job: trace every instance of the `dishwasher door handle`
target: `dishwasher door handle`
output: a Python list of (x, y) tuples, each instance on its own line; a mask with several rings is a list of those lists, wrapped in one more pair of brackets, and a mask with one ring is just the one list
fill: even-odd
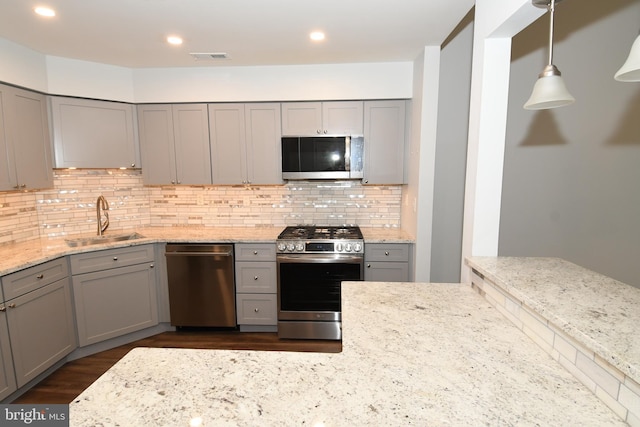
[(229, 252), (166, 252), (165, 255), (168, 256), (215, 256), (228, 257), (232, 256), (232, 251), (227, 251)]

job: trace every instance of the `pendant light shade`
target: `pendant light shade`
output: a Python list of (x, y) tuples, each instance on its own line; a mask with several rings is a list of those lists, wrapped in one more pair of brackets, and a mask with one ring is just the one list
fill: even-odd
[(635, 40), (633, 44), (629, 55), (626, 61), (623, 65), (617, 72), (614, 77), (616, 80), (624, 82), (640, 82), (640, 34)]
[(558, 69), (553, 65), (548, 65), (539, 76), (534, 86), (531, 96), (524, 106), (525, 109), (531, 110), (550, 109), (568, 105), (575, 102), (575, 98), (569, 93)]
[(531, 0), (534, 6), (548, 8), (550, 17), (549, 46), (549, 57), (548, 64), (539, 75), (529, 99), (524, 105), (524, 109), (533, 110), (550, 109), (565, 106), (575, 102), (575, 98), (569, 93), (558, 69), (553, 63), (553, 41), (554, 19), (555, 4), (562, 0), (550, 0), (550, 2), (542, 0)]

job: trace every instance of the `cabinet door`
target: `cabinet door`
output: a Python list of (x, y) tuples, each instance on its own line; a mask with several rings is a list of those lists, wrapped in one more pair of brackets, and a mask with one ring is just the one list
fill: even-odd
[(4, 399), (12, 393), (17, 390), (17, 387), (13, 365), (13, 358), (11, 352), (7, 322), (6, 305), (2, 302), (0, 305), (0, 400)]
[(56, 167), (105, 168), (135, 167), (139, 166), (136, 142), (134, 136), (133, 105), (124, 103), (57, 97), (53, 97), (52, 102), (52, 113), (54, 129), (55, 161)]
[(373, 261), (365, 263), (365, 275), (364, 280), (367, 281), (390, 282), (409, 282), (409, 270), (407, 262), (377, 262)]
[(8, 104), (7, 100), (9, 96), (8, 89), (6, 86), (0, 85), (0, 191), (5, 190), (11, 190), (17, 185), (14, 165), (12, 159), (11, 162), (9, 156), (8, 137), (8, 130), (6, 126), (4, 116), (7, 114)]
[(49, 188), (53, 186), (53, 177), (48, 119), (45, 96), (37, 93), (1, 85), (0, 87), (0, 190)]
[(17, 89), (13, 98), (15, 108), (12, 127), (13, 136), (12, 141), (18, 185), (22, 188), (32, 189), (47, 188), (53, 187), (53, 176), (50, 145), (50, 140), (46, 96), (36, 93)]
[(60, 360), (76, 348), (76, 341), (70, 293), (69, 279), (66, 278), (6, 302), (7, 310), (7, 320), (18, 389)]
[(245, 116), (246, 134), (248, 183), (255, 184), (282, 184), (281, 161), (281, 116), (279, 103), (245, 104)]
[(146, 263), (137, 265), (90, 273), (73, 276), (73, 289), (79, 345), (82, 347), (156, 325), (158, 323), (155, 270), (153, 264)]
[(277, 325), (277, 300), (275, 294), (239, 294), (236, 301), (237, 309), (237, 321), (239, 325)]
[(359, 136), (363, 135), (363, 101), (337, 101), (335, 102), (324, 102), (322, 105), (323, 129), (323, 133), (330, 135), (355, 135)]
[(282, 134), (286, 136), (310, 136), (323, 134), (322, 113), (322, 103), (318, 102), (287, 102), (281, 104), (282, 114)]
[(235, 266), (236, 280), (236, 291), (239, 293), (277, 293), (277, 277), (276, 262), (236, 262)]
[(175, 142), (175, 154), (178, 184), (212, 184), (211, 171), (209, 132), (209, 127), (206, 104), (172, 105), (173, 119), (173, 130)]
[(244, 104), (209, 104), (210, 141), (211, 151), (212, 179), (213, 184), (238, 184), (247, 183), (247, 173)]
[(175, 158), (175, 143), (173, 133), (173, 122), (171, 105), (141, 105), (137, 107), (142, 168), (143, 177), (145, 184), (153, 185), (172, 184), (177, 184), (177, 176)]
[(393, 101), (365, 101), (364, 106), (364, 119), (365, 127), (364, 134), (365, 144), (364, 183), (369, 184), (404, 184), (405, 109), (405, 101), (391, 100)]

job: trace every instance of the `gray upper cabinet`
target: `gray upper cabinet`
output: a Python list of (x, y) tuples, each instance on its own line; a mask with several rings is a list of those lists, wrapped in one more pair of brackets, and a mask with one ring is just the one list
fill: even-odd
[(253, 103), (251, 104), (209, 104), (209, 111), (212, 179), (214, 184), (282, 184), (280, 158), (280, 103)]
[(334, 101), (332, 102), (290, 102), (282, 103), (282, 134), (286, 136), (342, 135), (363, 135), (363, 101)]
[(75, 167), (80, 168), (126, 168), (139, 167), (139, 156), (137, 144), (133, 105), (124, 103), (60, 97), (52, 97), (51, 102), (54, 136), (55, 166), (61, 168)]
[(53, 178), (46, 96), (33, 92), (7, 86), (0, 84), (0, 190), (18, 190), (48, 188), (53, 187)]
[(406, 100), (391, 100), (389, 101), (364, 101), (364, 137), (365, 145), (364, 184), (404, 184), (404, 167), (406, 112)]
[(143, 178), (145, 183), (151, 185), (182, 184), (191, 184), (196, 185), (211, 184), (211, 171), (209, 137), (209, 128), (206, 104), (162, 104), (158, 105), (138, 105), (138, 116)]

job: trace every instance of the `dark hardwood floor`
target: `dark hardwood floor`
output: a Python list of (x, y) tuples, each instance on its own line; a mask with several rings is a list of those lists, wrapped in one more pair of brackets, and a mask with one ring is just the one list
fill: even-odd
[(233, 331), (182, 330), (174, 332), (167, 332), (79, 359), (67, 363), (11, 403), (42, 404), (69, 403), (78, 395), (119, 360), (129, 351), (136, 347), (218, 349), (273, 351), (291, 351), (336, 353), (341, 351), (341, 342), (337, 341), (311, 340), (278, 340), (276, 333), (242, 333)]

